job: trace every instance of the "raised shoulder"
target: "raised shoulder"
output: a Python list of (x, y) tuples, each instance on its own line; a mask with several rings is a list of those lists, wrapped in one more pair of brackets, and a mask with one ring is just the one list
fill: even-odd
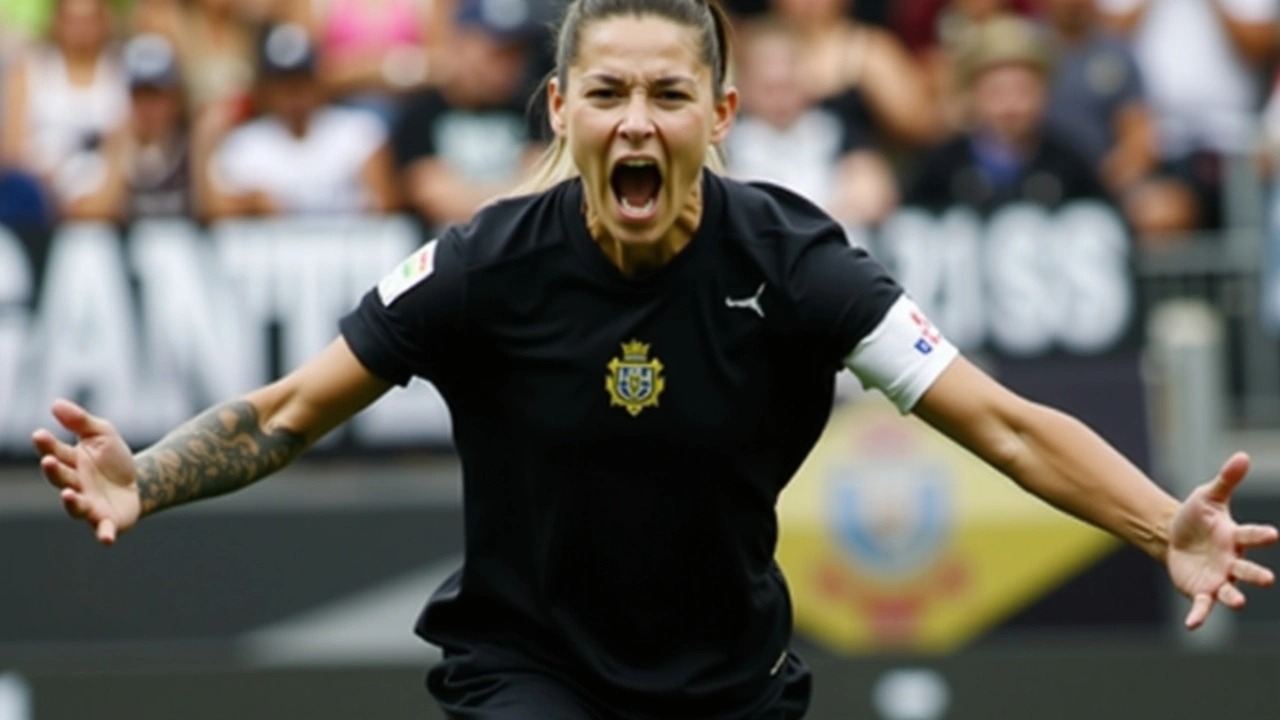
[(787, 226), (825, 226), (836, 227), (837, 223), (826, 211), (805, 197), (779, 184), (760, 180), (742, 181), (725, 178), (719, 178), (724, 185), (727, 202), (731, 213), (748, 216), (754, 221), (768, 221), (772, 224)]
[(461, 255), (468, 271), (511, 261), (562, 242), (565, 235), (560, 211), (564, 200), (565, 188), (563, 184), (542, 192), (496, 200), (483, 207), (475, 214), (470, 222), (452, 227), (448, 232), (458, 237), (462, 246)]
[(762, 181), (742, 182), (723, 178), (730, 234), (749, 244), (769, 246), (777, 249), (803, 246), (816, 242), (845, 242), (844, 230), (827, 212), (806, 198), (782, 186)]

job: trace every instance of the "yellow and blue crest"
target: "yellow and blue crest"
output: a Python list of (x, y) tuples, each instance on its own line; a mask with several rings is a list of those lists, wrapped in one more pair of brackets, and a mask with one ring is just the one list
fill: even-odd
[(944, 553), (952, 528), (954, 509), (947, 476), (941, 468), (906, 458), (885, 462), (865, 461), (859, 465), (837, 464), (828, 470), (826, 503), (833, 538), (850, 559), (882, 579), (908, 577), (924, 571)]
[(611, 397), (611, 406), (622, 406), (633, 418), (647, 407), (658, 405), (659, 397), (665, 387), (665, 379), (662, 375), (663, 365), (659, 359), (649, 357), (650, 345), (633, 340), (621, 345), (621, 356), (613, 358), (607, 365), (609, 372), (606, 376), (606, 389)]

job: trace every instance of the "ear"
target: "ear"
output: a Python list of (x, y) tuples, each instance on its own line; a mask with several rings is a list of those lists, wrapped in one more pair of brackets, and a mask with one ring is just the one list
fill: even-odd
[(712, 129), (711, 138), (711, 143), (718, 144), (724, 141), (733, 125), (738, 107), (739, 95), (735, 87), (727, 86), (722, 97), (716, 101), (714, 109), (715, 119)]
[(567, 123), (564, 115), (565, 105), (565, 97), (561, 90), (558, 78), (554, 77), (547, 82), (547, 92), (548, 114), (551, 127), (557, 137), (562, 138), (566, 136)]

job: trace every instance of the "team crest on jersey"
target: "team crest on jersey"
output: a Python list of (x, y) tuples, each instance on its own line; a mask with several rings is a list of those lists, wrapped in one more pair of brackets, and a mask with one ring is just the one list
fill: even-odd
[(613, 358), (608, 365), (609, 372), (606, 376), (606, 388), (611, 397), (611, 406), (622, 406), (633, 418), (647, 407), (657, 407), (660, 395), (665, 387), (665, 379), (662, 375), (663, 365), (659, 359), (649, 357), (650, 345), (634, 340), (621, 344), (622, 356)]

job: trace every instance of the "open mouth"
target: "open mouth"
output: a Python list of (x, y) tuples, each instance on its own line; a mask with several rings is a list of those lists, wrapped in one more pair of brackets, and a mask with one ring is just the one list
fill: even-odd
[(658, 197), (662, 184), (662, 175), (655, 161), (645, 158), (624, 159), (614, 166), (611, 176), (611, 185), (622, 215), (628, 220), (641, 221), (649, 219), (656, 214)]

